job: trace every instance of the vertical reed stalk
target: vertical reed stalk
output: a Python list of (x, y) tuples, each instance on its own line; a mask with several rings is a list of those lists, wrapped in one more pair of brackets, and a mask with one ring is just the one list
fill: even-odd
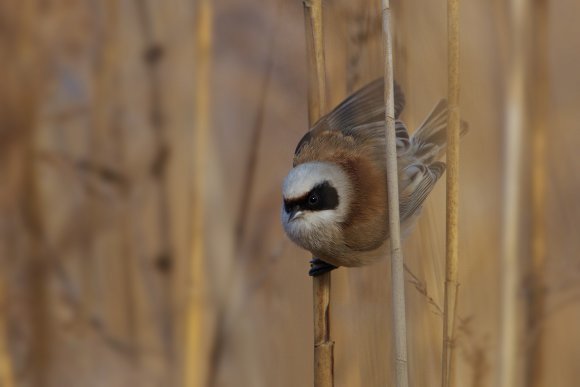
[(38, 96), (44, 86), (36, 65), (42, 62), (35, 37), (38, 30), (37, 6), (31, 2), (3, 2), (0, 7), (2, 31), (0, 35), (1, 67), (0, 82), (2, 89), (0, 96), (0, 139), (2, 191), (11, 196), (0, 198), (0, 255), (3, 266), (0, 275), (0, 387), (14, 387), (16, 380), (10, 348), (8, 291), (10, 275), (15, 275), (14, 266), (8, 263), (18, 258), (19, 242), (11, 239), (22, 229), (9, 220), (17, 213), (21, 214), (31, 246), (26, 264), (28, 289), (27, 293), (29, 317), (43, 317), (29, 322), (32, 346), (27, 371), (32, 374), (31, 383), (42, 387), (48, 373), (49, 323), (47, 309), (46, 271), (42, 270), (45, 264), (41, 246), (43, 231), (42, 212), (37, 199), (36, 153), (34, 147), (36, 116), (38, 109)]
[(386, 111), (385, 118), (386, 122), (387, 166), (388, 206), (391, 255), (393, 311), (393, 322), (395, 349), (395, 387), (408, 387), (408, 371), (406, 329), (404, 263), (400, 238), (400, 229), (397, 160), (394, 109), (393, 64), (391, 34), (390, 30), (391, 22), (391, 14), (389, 0), (382, 0), (383, 16), (384, 62), (385, 95)]
[(497, 387), (517, 387), (520, 381), (518, 369), (518, 330), (520, 322), (518, 316), (520, 305), (518, 301), (518, 293), (521, 287), (520, 253), (521, 235), (521, 210), (524, 149), (524, 132), (526, 125), (526, 83), (528, 71), (527, 58), (528, 40), (530, 29), (529, 11), (530, 3), (524, 0), (512, 0), (510, 4), (512, 31), (513, 31), (507, 77), (505, 130), (504, 146), (505, 170), (503, 185), (504, 207), (503, 211), (502, 252), (500, 350), (498, 361), (499, 368)]
[(334, 355), (333, 351), (334, 347), (334, 342), (330, 340), (330, 289), (331, 281), (330, 272), (329, 272), (313, 278), (313, 300), (314, 322), (314, 387), (334, 387)]
[[(326, 82), (322, 16), (322, 0), (304, 0), (305, 21), (309, 75), (308, 99), (309, 107), (309, 122), (311, 127), (320, 116), (326, 112)], [(330, 297), (331, 281), (330, 272), (313, 278), (313, 303), (314, 325), (314, 387), (334, 387), (334, 356), (333, 352), (334, 344), (330, 339)]]
[(44, 87), (44, 78), (41, 72), (35, 70), (44, 58), (38, 46), (39, 42), (36, 38), (40, 19), (40, 6), (35, 2), (20, 2), (18, 21), (23, 28), (19, 32), (17, 47), (18, 68), (16, 73), (23, 89), (30, 89), (21, 107), (26, 109), (24, 122), (17, 122), (17, 126), (25, 133), (22, 197), (24, 204), (24, 222), (30, 241), (30, 254), (27, 264), (28, 275), (26, 280), (29, 286), (31, 329), (31, 356), (28, 369), (32, 376), (32, 384), (39, 387), (49, 386), (51, 378), (51, 349), (53, 342), (53, 321), (50, 311), (52, 298), (50, 294), (48, 262), (52, 256), (46, 245), (46, 225), (47, 209), (43, 204), (43, 193), (41, 185), (37, 140), (39, 131), (37, 114), (40, 109), (39, 99)]
[[(129, 289), (133, 283), (128, 264), (134, 255), (126, 254), (119, 261), (115, 256), (116, 266), (108, 266), (113, 260), (109, 257), (99, 260), (96, 246), (99, 232), (98, 218), (99, 210), (99, 200), (95, 195), (87, 194), (84, 198), (84, 209), (87, 227), (86, 232), (81, 238), (85, 255), (80, 264), (80, 292), (79, 315), (82, 323), (81, 330), (86, 348), (90, 348), (91, 342), (90, 337), (94, 329), (93, 316), (100, 308), (98, 300), (102, 295), (99, 291), (105, 266), (114, 274), (109, 276), (108, 289), (112, 294), (117, 294), (116, 298), (105, 304), (111, 333), (127, 335), (127, 345), (135, 347), (134, 335), (136, 331), (134, 323), (135, 319), (134, 308), (135, 302)], [(87, 134), (88, 148), (86, 154), (89, 165), (94, 167), (102, 164), (100, 156), (109, 134), (108, 127), (111, 123), (111, 106), (118, 102), (115, 98), (118, 94), (118, 86), (115, 81), (119, 63), (119, 3), (114, 0), (101, 1), (105, 28), (99, 36), (98, 49), (91, 79), (91, 90), (90, 129)], [(90, 378), (102, 358), (95, 351), (83, 350), (79, 357), (79, 372), (83, 378)], [(128, 226), (131, 216), (130, 207), (126, 201), (128, 197), (122, 196), (124, 215), (122, 223), (116, 228), (123, 237), (131, 234)], [(123, 238), (122, 242), (124, 253), (129, 249), (129, 241)], [(124, 151), (125, 136), (116, 141), (122, 142)]]
[(448, 387), (453, 386), (454, 362), (454, 343), (455, 337), (454, 333), (456, 314), (458, 284), (458, 211), (459, 189), (458, 185), (459, 173), (459, 154), (460, 120), (459, 100), (460, 92), (459, 67), (460, 63), (459, 40), (459, 0), (448, 0), (447, 5), (448, 41), (448, 109), (447, 144), (448, 142), (447, 156), (446, 241), (446, 272), (443, 329), (442, 380), (442, 387)]
[(532, 39), (533, 43), (531, 51), (531, 74), (530, 85), (534, 91), (531, 95), (532, 145), (531, 175), (532, 183), (531, 197), (532, 209), (532, 249), (530, 266), (529, 303), (527, 314), (527, 329), (530, 345), (527, 355), (525, 370), (525, 387), (538, 387), (542, 385), (543, 341), (544, 330), (540, 321), (543, 317), (545, 308), (545, 282), (544, 278), (546, 253), (545, 222), (546, 218), (545, 208), (546, 200), (546, 157), (545, 152), (546, 134), (549, 100), (548, 73), (548, 0), (535, 0), (532, 12)]
[(309, 121), (312, 126), (326, 111), (326, 83), (325, 60), (323, 36), (322, 7), (322, 0), (303, 0), (305, 16), (305, 22), (307, 46), (309, 84), (308, 91)]
[(209, 357), (205, 352), (204, 337), (207, 333), (204, 324), (208, 311), (205, 258), (206, 251), (204, 243), (204, 220), (205, 190), (207, 151), (209, 139), (211, 86), (210, 82), (211, 68), (212, 20), (212, 0), (198, 0), (196, 4), (195, 27), (195, 53), (196, 57), (194, 123), (193, 195), (192, 212), (193, 219), (192, 230), (192, 245), (191, 258), (189, 265), (187, 318), (186, 327), (185, 369), (184, 386), (189, 387), (199, 387), (206, 386), (208, 365), (207, 361)]
[(51, 257), (46, 247), (46, 228), (45, 224), (46, 210), (42, 202), (42, 190), (40, 184), (39, 162), (36, 156), (36, 130), (34, 121), (30, 121), (32, 130), (27, 137), (26, 150), (25, 181), (23, 189), (26, 200), (27, 213), (25, 221), (30, 234), (31, 242), (31, 255), (29, 261), (29, 277), (31, 301), (29, 305), (33, 324), (31, 340), (34, 344), (31, 361), (30, 369), (33, 374), (34, 385), (40, 387), (49, 386), (51, 375), (51, 347), (53, 343), (52, 329), (54, 324), (50, 314), (51, 300), (48, 283), (48, 261)]
[(6, 284), (5, 275), (0, 276), (0, 385), (3, 387), (14, 387), (14, 379), (12, 363), (8, 342), (8, 329), (7, 325), (8, 321), (6, 298), (7, 285)]

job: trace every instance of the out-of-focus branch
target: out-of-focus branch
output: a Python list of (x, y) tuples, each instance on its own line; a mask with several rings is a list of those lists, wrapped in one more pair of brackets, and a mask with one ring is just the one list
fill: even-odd
[(530, 27), (530, 11), (531, 3), (521, 0), (511, 0), (510, 5), (511, 11), (512, 37), (507, 77), (506, 97), (505, 102), (506, 112), (504, 126), (504, 159), (505, 168), (503, 186), (503, 203), (501, 271), (501, 288), (500, 341), (498, 362), (499, 367), (497, 387), (517, 387), (521, 381), (518, 349), (520, 321), (518, 317), (521, 311), (521, 305), (518, 300), (522, 277), (520, 260), (521, 246), (522, 187), (524, 174), (525, 140), (524, 132), (527, 125), (527, 97), (526, 84), (529, 67), (528, 58)]
[(6, 285), (4, 275), (0, 276), (0, 384), (4, 387), (14, 387), (14, 378), (12, 370), (12, 363), (8, 345), (8, 339), (7, 323), (8, 319), (6, 303)]
[[(274, 31), (271, 35), (267, 59), (265, 75), (261, 86), (258, 107), (255, 120), (250, 139), (250, 150), (248, 159), (244, 173), (243, 185), (238, 215), (236, 221), (236, 249), (240, 249), (247, 228), (248, 210), (250, 207), (250, 201), (254, 187), (259, 148), (261, 143), (266, 110), (268, 93), (274, 65), (274, 59), (273, 55), (275, 46), (275, 38), (277, 34)], [(276, 25), (279, 23), (278, 16), (275, 21)]]
[(531, 113), (530, 117), (532, 124), (531, 173), (532, 187), (531, 191), (532, 235), (532, 243), (528, 294), (527, 321), (527, 327), (530, 347), (526, 353), (525, 376), (525, 386), (538, 387), (542, 385), (544, 331), (542, 322), (545, 312), (546, 284), (545, 280), (546, 252), (546, 209), (546, 156), (545, 152), (547, 121), (549, 105), (548, 64), (549, 47), (548, 38), (548, 23), (549, 17), (547, 0), (537, 0), (533, 2), (532, 19), (532, 43), (530, 57), (531, 64), (530, 85), (535, 90), (531, 95)]

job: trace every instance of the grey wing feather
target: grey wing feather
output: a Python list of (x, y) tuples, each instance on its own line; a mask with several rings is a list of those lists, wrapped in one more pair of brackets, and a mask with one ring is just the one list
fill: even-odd
[[(448, 122), (448, 107), (446, 99), (441, 99), (410, 138), (410, 144), (399, 154), (403, 165), (408, 164), (402, 168), (399, 176), (400, 180), (400, 213), (402, 221), (410, 218), (419, 211), (424, 201), (433, 188), (437, 181), (445, 171), (445, 164), (436, 160), (442, 157), (447, 147), (447, 139), (446, 130)], [(467, 124), (462, 121), (460, 135), (464, 135), (467, 131)]]
[[(385, 126), (384, 121), (379, 121), (357, 126), (343, 131), (346, 136), (351, 136), (355, 138), (358, 144), (365, 146), (373, 150), (373, 158), (379, 165), (386, 166), (386, 145)], [(405, 124), (401, 121), (397, 120), (395, 124), (397, 157), (401, 157), (407, 154), (411, 146), (410, 137)]]
[(447, 124), (448, 107), (446, 99), (441, 99), (413, 134), (416, 139), (426, 143), (433, 142), (432, 137), (443, 131), (443, 135)]
[[(448, 107), (447, 100), (441, 99), (435, 106), (423, 122), (413, 134), (411, 141), (412, 150), (416, 158), (427, 164), (428, 164), (442, 157), (446, 149), (447, 141), (446, 131), (448, 119)], [(461, 121), (460, 135), (463, 136), (467, 131), (467, 122)]]
[[(385, 117), (384, 90), (384, 83), (381, 77), (360, 89), (348, 97), (332, 111), (315, 124), (314, 128), (321, 124), (330, 128), (343, 130), (370, 123), (380, 121), (384, 121)], [(395, 99), (395, 118), (399, 117), (403, 110), (405, 105), (405, 97), (399, 85), (395, 83), (394, 91)]]
[(421, 164), (413, 164), (406, 167), (402, 172), (400, 183), (400, 212), (401, 222), (408, 219), (414, 215), (421, 207), (426, 198), (434, 187), (437, 181), (445, 171), (445, 164), (441, 162), (436, 162), (428, 166)]
[[(317, 121), (311, 130), (305, 134), (298, 144), (295, 150), (295, 154), (298, 154), (304, 145), (309, 142), (312, 137), (326, 130), (340, 130), (346, 135), (351, 135), (367, 138), (376, 136), (384, 141), (384, 122), (385, 116), (384, 93), (384, 85), (383, 78), (379, 78), (360, 89), (348, 97), (332, 111)], [(405, 97), (399, 85), (395, 83), (394, 93), (395, 95), (395, 117), (399, 116), (404, 108), (405, 104)], [(376, 126), (380, 124), (380, 129)], [(406, 137), (409, 137), (407, 132)]]
[(406, 125), (402, 121), (398, 120), (395, 123), (396, 142), (397, 152), (398, 156), (400, 157), (406, 154), (410, 150), (411, 141)]

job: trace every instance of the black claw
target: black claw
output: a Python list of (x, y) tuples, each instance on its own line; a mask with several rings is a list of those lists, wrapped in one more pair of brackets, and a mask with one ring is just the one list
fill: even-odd
[(314, 259), (310, 261), (311, 267), (309, 271), (309, 275), (315, 277), (331, 271), (337, 268), (338, 267), (328, 263), (327, 263), (317, 258), (314, 258)]

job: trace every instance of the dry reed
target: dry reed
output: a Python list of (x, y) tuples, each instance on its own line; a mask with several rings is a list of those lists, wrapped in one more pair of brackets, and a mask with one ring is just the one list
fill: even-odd
[[(312, 126), (320, 116), (326, 112), (326, 82), (322, 12), (322, 0), (315, 0), (309, 1), (303, 0), (305, 21), (309, 75), (308, 98), (310, 127)], [(313, 303), (314, 325), (314, 387), (332, 387), (334, 383), (334, 344), (330, 339), (330, 298), (331, 278), (330, 271), (313, 278)]]
[(325, 60), (323, 35), (322, 6), (322, 0), (303, 0), (305, 15), (308, 63), (309, 67), (308, 75), (309, 75), (308, 99), (309, 113), (309, 122), (312, 124), (326, 112), (326, 83)]
[(193, 172), (193, 195), (192, 214), (193, 218), (191, 259), (189, 263), (189, 272), (186, 336), (184, 367), (185, 367), (184, 382), (185, 387), (200, 387), (206, 385), (208, 369), (208, 358), (204, 346), (206, 331), (204, 322), (208, 312), (205, 257), (206, 253), (204, 242), (204, 218), (205, 196), (204, 192), (206, 173), (207, 150), (209, 139), (210, 111), (210, 90), (212, 27), (212, 2), (208, 0), (201, 0), (196, 3), (196, 16), (195, 45), (196, 63), (195, 80), (196, 84), (194, 113), (195, 125)]
[[(114, 80), (119, 68), (119, 3), (109, 0), (103, 3), (103, 11), (107, 25), (100, 39), (101, 48), (98, 54), (99, 64), (95, 69), (92, 79), (92, 103), (90, 116), (92, 129), (89, 133), (90, 137), (83, 174), (98, 174), (98, 167), (104, 164), (101, 158), (103, 147), (107, 140), (108, 127), (111, 123), (110, 108), (116, 103), (117, 87)], [(118, 260), (111, 270), (110, 294), (119, 294), (115, 302), (110, 302), (108, 311), (112, 325), (107, 328), (112, 332), (122, 332), (128, 336), (124, 347), (135, 357), (136, 339), (136, 316), (135, 311), (137, 303), (135, 296), (135, 276), (131, 266), (135, 256), (131, 250), (131, 222), (132, 218), (128, 205), (124, 207), (125, 214), (116, 229), (123, 240), (123, 259)], [(99, 232), (98, 216), (99, 212), (99, 199), (93, 195), (86, 195), (85, 199), (87, 235), (83, 242), (86, 251), (83, 263), (80, 267), (81, 298), (79, 304), (83, 333), (88, 338), (93, 329), (93, 316), (98, 309), (99, 290), (97, 285), (100, 281), (101, 265), (107, 265), (99, 262), (94, 251)], [(89, 375), (92, 368), (99, 360), (94, 351), (83, 351), (81, 358), (83, 374)], [(117, 172), (119, 180), (127, 171), (126, 163), (119, 163)], [(128, 200), (127, 189), (123, 189), (123, 200)], [(121, 137), (120, 142), (125, 142), (125, 138)], [(103, 184), (99, 181), (95, 184)]]
[(544, 317), (545, 307), (545, 291), (546, 285), (544, 277), (546, 266), (546, 232), (545, 228), (546, 216), (545, 208), (546, 202), (546, 156), (545, 152), (547, 121), (549, 105), (548, 68), (548, 0), (535, 0), (532, 12), (532, 23), (534, 27), (531, 32), (533, 44), (530, 55), (531, 69), (530, 85), (534, 88), (530, 102), (532, 126), (532, 149), (531, 172), (532, 188), (531, 192), (532, 234), (532, 244), (529, 283), (529, 295), (527, 315), (527, 336), (530, 340), (529, 349), (526, 353), (525, 376), (524, 386), (537, 387), (542, 385), (544, 329), (541, 322)]
[(14, 379), (12, 361), (8, 345), (8, 336), (7, 325), (8, 317), (6, 305), (6, 288), (5, 277), (3, 274), (0, 280), (0, 385), (3, 387), (14, 387)]
[[(42, 226), (33, 193), (25, 190), (35, 178), (31, 160), (35, 157), (32, 151), (38, 92), (41, 85), (37, 72), (32, 70), (40, 58), (34, 48), (34, 34), (37, 27), (33, 20), (36, 15), (36, 7), (31, 3), (15, 5), (5, 2), (0, 7), (0, 14), (12, 17), (15, 21), (13, 25), (5, 23), (5, 19), (0, 16), (0, 24), (7, 28), (0, 35), (0, 49), (3, 53), (0, 62), (3, 70), (0, 76), (2, 87), (0, 94), (0, 169), (3, 187), (2, 191), (9, 194), (8, 200), (0, 197), (0, 256), (2, 260), (3, 268), (0, 274), (0, 386), (13, 387), (17, 381), (14, 368), (19, 358), (13, 359), (11, 349), (10, 320), (9, 295), (11, 264), (18, 257), (17, 250), (10, 246), (11, 233), (8, 232), (10, 215), (7, 209), (11, 207), (24, 209), (24, 220), (32, 237), (36, 237), (38, 229), (31, 226)], [(46, 338), (46, 330), (42, 330), (43, 320), (33, 322), (33, 333), (41, 342), (33, 342), (30, 361), (30, 372), (34, 375), (32, 381), (41, 384), (40, 378), (46, 375), (46, 351), (49, 343)], [(28, 293), (30, 298), (29, 306), (32, 312), (35, 305), (40, 307), (39, 315), (45, 317), (46, 306), (37, 304), (37, 296), (44, 297), (40, 301), (45, 301), (46, 288), (40, 284), (32, 284)], [(34, 270), (34, 264), (41, 258), (35, 255), (27, 268), (29, 279), (44, 279), (43, 273)], [(10, 176), (16, 175), (13, 171), (19, 164), (25, 166), (25, 175), (21, 185)], [(38, 243), (32, 243), (32, 252), (37, 253)], [(16, 236), (18, 231), (12, 231), (12, 239)]]
[(455, 327), (458, 283), (458, 238), (459, 159), (460, 118), (459, 101), (460, 88), (459, 73), (460, 58), (459, 45), (459, 0), (448, 0), (447, 18), (448, 28), (448, 113), (447, 139), (448, 144), (447, 153), (447, 179), (446, 220), (446, 269), (443, 330), (442, 377), (442, 387), (449, 387), (454, 385), (454, 344), (455, 336), (454, 331)]
[(391, 24), (390, 20), (391, 14), (389, 0), (382, 0), (383, 22), (384, 54), (385, 104), (386, 102), (385, 118), (386, 122), (387, 164), (388, 205), (390, 237), (391, 259), (393, 316), (393, 324), (395, 348), (395, 387), (408, 387), (408, 371), (406, 325), (404, 263), (401, 246), (400, 233), (397, 160), (394, 109), (393, 67), (391, 34), (390, 30)]
[(500, 338), (497, 387), (515, 387), (519, 385), (518, 343), (519, 339), (517, 332), (520, 324), (518, 313), (520, 305), (518, 301), (518, 293), (521, 287), (521, 274), (520, 261), (521, 247), (522, 183), (524, 172), (524, 133), (526, 125), (526, 83), (528, 71), (527, 60), (528, 39), (530, 30), (529, 3), (522, 0), (513, 0), (510, 4), (513, 42), (511, 42), (510, 59), (508, 67), (506, 95), (506, 113), (504, 125), (504, 148), (505, 170), (503, 185), (503, 202), (502, 236)]
[(50, 350), (55, 340), (51, 331), (53, 324), (50, 311), (51, 299), (49, 292), (49, 261), (51, 255), (46, 246), (46, 228), (47, 208), (43, 206), (39, 162), (36, 156), (38, 131), (37, 122), (40, 96), (44, 86), (44, 80), (39, 71), (35, 70), (35, 65), (42, 57), (37, 46), (36, 34), (38, 26), (39, 6), (31, 2), (25, 2), (20, 9), (19, 19), (22, 29), (18, 37), (18, 63), (19, 67), (16, 71), (18, 81), (22, 83), (21, 89), (30, 91), (22, 102), (22, 107), (27, 111), (20, 111), (22, 122), (18, 122), (16, 126), (26, 134), (23, 139), (23, 154), (24, 158), (22, 191), (25, 208), (24, 222), (30, 239), (30, 256), (27, 266), (27, 280), (30, 284), (30, 305), (32, 323), (31, 341), (33, 345), (29, 366), (33, 374), (33, 385), (41, 387), (49, 385), (50, 365)]

